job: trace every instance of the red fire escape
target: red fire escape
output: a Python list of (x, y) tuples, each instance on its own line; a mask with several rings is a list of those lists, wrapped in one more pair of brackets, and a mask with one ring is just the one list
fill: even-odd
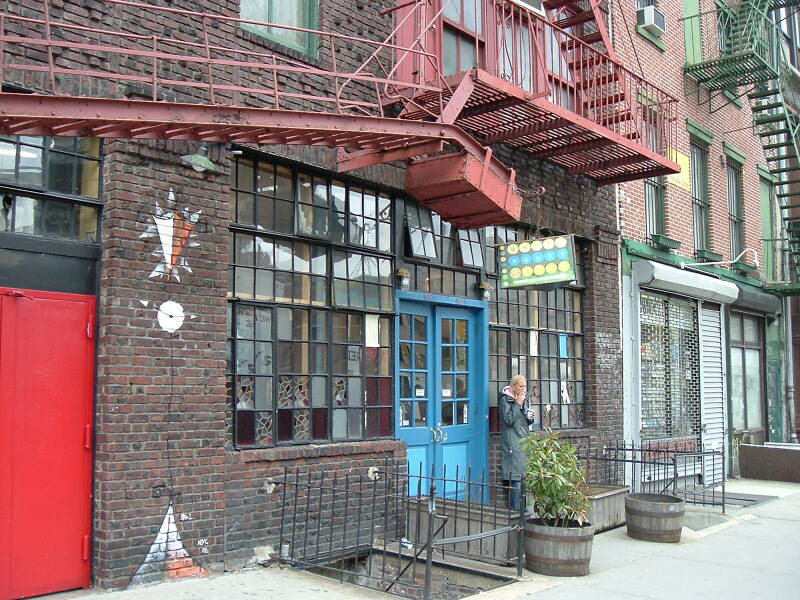
[[(7, 84), (0, 96), (0, 133), (8, 135), (52, 135), (140, 139), (185, 139), (233, 143), (319, 145), (340, 148), (340, 170), (410, 158), (406, 190), (459, 228), (513, 222), (520, 217), (522, 199), (515, 185), (515, 174), (494, 158), (489, 145), (502, 142), (595, 180), (600, 185), (678, 172), (680, 167), (667, 158), (667, 149), (674, 146), (676, 100), (616, 62), (598, 0), (543, 0), (547, 15), (533, 9), (536, 2), (521, 0), (396, 0), (392, 34), (379, 41), (328, 31), (313, 31), (120, 0), (104, 0), (80, 22), (46, 0), (37, 13), (0, 12), (0, 80)], [(267, 33), (282, 29), (312, 37), (320, 51), (314, 65), (265, 50), (242, 35), (243, 28), (260, 28)]]

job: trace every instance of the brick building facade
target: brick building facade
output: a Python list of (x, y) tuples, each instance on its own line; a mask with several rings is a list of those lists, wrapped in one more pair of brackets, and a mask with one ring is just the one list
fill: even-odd
[(758, 2), (729, 3), (727, 10), (711, 2), (687, 3), (639, 2), (640, 14), (650, 5), (666, 17), (666, 32), (637, 22), (633, 6), (615, 6), (613, 18), (617, 28), (615, 47), (620, 54), (652, 74), (656, 83), (680, 98), (677, 115), (679, 133), (671, 155), (684, 167), (678, 175), (619, 185), (620, 228), (623, 240), (623, 338), (633, 340), (625, 349), (625, 365), (634, 373), (625, 391), (626, 436), (644, 440), (688, 443), (690, 447), (725, 448), (730, 472), (739, 470), (736, 459), (738, 444), (788, 440), (792, 380), (786, 376), (788, 318), (782, 299), (767, 293), (775, 282), (787, 279), (779, 242), (782, 237), (780, 204), (776, 199), (785, 162), (778, 162), (786, 146), (780, 136), (758, 124), (765, 107), (760, 91), (771, 87), (765, 76), (753, 87), (753, 71), (735, 81), (723, 66), (711, 77), (711, 66), (739, 38), (725, 29), (748, 11), (761, 11), (755, 21), (766, 25), (772, 14)]
[[(336, 102), (350, 103), (354, 113), (374, 110), (374, 89), (357, 77), (342, 99), (331, 71), (354, 73), (376, 48), (365, 42), (236, 21), (255, 18), (236, 2), (155, 3), (152, 10), (118, 1), (47, 2), (61, 36), (69, 40), (96, 35), (67, 25), (158, 36), (164, 45), (210, 38), (212, 43), (283, 60), (281, 73), (194, 60), (173, 61), (166, 70), (172, 85), (147, 84), (154, 63), (145, 51), (151, 39), (130, 38), (141, 53), (123, 56), (62, 46), (44, 52), (33, 42), (4, 51), (33, 69), (5, 70), (7, 92), (47, 93), (56, 82), (67, 96), (108, 97), (129, 113), (104, 130), (88, 118), (75, 125), (6, 125), (0, 144), (15, 160), (3, 162), (0, 181), (7, 221), (1, 233), (4, 302), (26, 302), (15, 290), (46, 291), (97, 298), (96, 327), (86, 325), (96, 346), (96, 364), (82, 365), (96, 377), (83, 453), (91, 447), (92, 497), (83, 499), (92, 519), (91, 536), (70, 545), (65, 554), (79, 565), (80, 578), (55, 581), (49, 589), (26, 587), (22, 575), (0, 593), (2, 598), (89, 585), (106, 588), (238, 568), (277, 556), (280, 549), (280, 480), (286, 468), (334, 476), (384, 467), (406, 471), (421, 456), (435, 464), (431, 442), (415, 442), (409, 428), (457, 435), (459, 426), (470, 427), (465, 455), (451, 463), (498, 478), (499, 444), (496, 397), (513, 373), (527, 375), (538, 423), (558, 429), (585, 450), (623, 437), (623, 396), (616, 188), (598, 184), (589, 167), (566, 166), (507, 143), (492, 147), (506, 168), (514, 169), (523, 207), (518, 222), (457, 230), (403, 189), (409, 162), (395, 161), (340, 174), (333, 138), (271, 129), (259, 137), (243, 126), (252, 115), (229, 106), (324, 113)], [(578, 281), (557, 289), (502, 289), (495, 249), (506, 242), (573, 234), (577, 243)], [(382, 42), (391, 33), (393, 2), (304, 2), (307, 27)], [(216, 121), (193, 125), (149, 122), (142, 97), (178, 110), (181, 104), (207, 103)], [(227, 141), (203, 144), (215, 168), (193, 169), (186, 163), (201, 143), (203, 127), (234, 130)], [(637, 220), (639, 182), (620, 195), (622, 222), (627, 229)], [(65, 233), (43, 216), (54, 207), (73, 210), (75, 225)], [(43, 18), (41, 3), (10, 2), (7, 15)], [(501, 3), (543, 28), (533, 3)], [(74, 71), (82, 68), (128, 74), (128, 80), (90, 79)], [(34, 38), (45, 28), (11, 19), (9, 31)], [(83, 150), (92, 133), (110, 137), (94, 153)], [(225, 15), (207, 33), (201, 11)], [(33, 549), (14, 560), (38, 560), (40, 572), (51, 569)], [(636, 160), (615, 158), (613, 179)], [(45, 263), (53, 277), (30, 276), (38, 261)], [(2, 566), (21, 575), (30, 567), (7, 560)], [(682, 208), (667, 219), (677, 233)], [(9, 538), (25, 547), (23, 535), (14, 529)], [(60, 156), (68, 142), (72, 163)], [(455, 342), (441, 332), (452, 325)], [(424, 359), (428, 346), (438, 358)]]

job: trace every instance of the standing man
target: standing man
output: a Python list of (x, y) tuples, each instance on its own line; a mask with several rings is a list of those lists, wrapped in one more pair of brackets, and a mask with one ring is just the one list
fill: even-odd
[(502, 479), (508, 482), (510, 487), (509, 498), (509, 509), (518, 511), (520, 507), (521, 484), (526, 468), (526, 457), (518, 443), (529, 434), (529, 425), (534, 422), (533, 409), (525, 410), (525, 400), (527, 388), (526, 379), (521, 375), (516, 375), (511, 378), (508, 386), (503, 389), (498, 402), (503, 421), (502, 438)]

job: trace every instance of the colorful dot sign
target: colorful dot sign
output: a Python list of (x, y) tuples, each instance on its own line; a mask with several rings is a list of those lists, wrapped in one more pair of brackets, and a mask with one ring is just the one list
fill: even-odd
[(575, 282), (575, 249), (573, 236), (565, 235), (509, 243), (498, 246), (498, 262), (500, 273), (500, 287), (505, 288)]

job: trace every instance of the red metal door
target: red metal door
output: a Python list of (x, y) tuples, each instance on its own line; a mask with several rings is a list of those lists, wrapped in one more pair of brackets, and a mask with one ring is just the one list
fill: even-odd
[(13, 599), (90, 586), (90, 544), (92, 489), (92, 399), (94, 356), (94, 297), (88, 296), (0, 288), (0, 600)]

